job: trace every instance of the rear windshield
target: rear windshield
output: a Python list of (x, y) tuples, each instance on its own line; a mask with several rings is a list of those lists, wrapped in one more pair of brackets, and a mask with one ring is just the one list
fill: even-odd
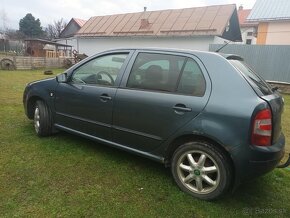
[(250, 84), (256, 91), (260, 96), (264, 95), (268, 95), (273, 93), (271, 88), (263, 78), (262, 78), (256, 73), (248, 66), (243, 62), (239, 60), (229, 60), (230, 63), (239, 70)]

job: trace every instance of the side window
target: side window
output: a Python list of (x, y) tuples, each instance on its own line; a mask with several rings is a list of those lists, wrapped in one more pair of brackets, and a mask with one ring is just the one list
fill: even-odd
[(196, 62), (192, 59), (188, 59), (184, 67), (184, 69), (181, 76), (180, 81), (178, 85), (177, 92), (179, 93), (196, 96), (203, 96), (205, 92), (206, 85), (204, 77), (202, 72), (200, 68)]
[(114, 85), (119, 72), (128, 54), (111, 54), (113, 55), (108, 55), (96, 58), (96, 59), (91, 60), (78, 68), (74, 71), (72, 78), (72, 83), (79, 84), (90, 84), (95, 85), (112, 86)]
[(136, 58), (133, 66), (127, 83), (127, 87), (131, 88), (152, 90), (159, 91), (165, 91), (170, 92), (175, 90), (177, 80), (180, 73), (180, 63), (184, 64), (185, 58), (181, 56), (169, 55), (165, 54), (147, 53), (140, 53)]

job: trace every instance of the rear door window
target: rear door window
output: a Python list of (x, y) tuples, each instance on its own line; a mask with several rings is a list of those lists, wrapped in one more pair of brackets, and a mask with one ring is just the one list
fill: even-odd
[(261, 77), (256, 73), (248, 66), (243, 62), (239, 60), (229, 60), (230, 63), (237, 69), (238, 69), (250, 84), (257, 93), (261, 96), (265, 95), (269, 95), (273, 93), (271, 88), (263, 78)]
[(133, 66), (127, 83), (127, 87), (132, 88), (146, 90), (163, 91), (168, 92), (172, 92), (176, 90), (177, 81), (181, 71), (180, 66), (184, 64), (186, 58), (181, 56), (165, 54), (149, 53), (139, 53), (135, 61)]

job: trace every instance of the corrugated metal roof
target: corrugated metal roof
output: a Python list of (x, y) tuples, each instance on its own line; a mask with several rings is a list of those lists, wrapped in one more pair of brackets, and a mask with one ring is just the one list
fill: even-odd
[(228, 5), (219, 5), (204, 7), (191, 8), (142, 12), (102, 16), (98, 16), (90, 18), (78, 32), (77, 35), (87, 37), (110, 36), (134, 36), (138, 35), (145, 36), (180, 36), (203, 35), (212, 35), (221, 36), (229, 22), (236, 8), (234, 4)]
[(247, 19), (249, 21), (265, 21), (290, 19), (290, 1), (288, 0), (257, 0), (250, 14)]
[(58, 46), (71, 47), (72, 47), (71, 45), (63, 44), (47, 40), (42, 39), (38, 39), (34, 38), (32, 39), (26, 39), (23, 41), (28, 42), (38, 42), (44, 44), (54, 45)]

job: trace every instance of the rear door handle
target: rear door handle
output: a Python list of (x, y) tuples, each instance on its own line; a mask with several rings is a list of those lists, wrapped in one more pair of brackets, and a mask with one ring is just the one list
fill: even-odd
[(192, 110), (192, 109), (187, 107), (183, 104), (176, 104), (173, 108), (175, 111), (180, 112), (191, 112)]
[(105, 102), (113, 99), (107, 94), (102, 94), (100, 97), (101, 101)]

